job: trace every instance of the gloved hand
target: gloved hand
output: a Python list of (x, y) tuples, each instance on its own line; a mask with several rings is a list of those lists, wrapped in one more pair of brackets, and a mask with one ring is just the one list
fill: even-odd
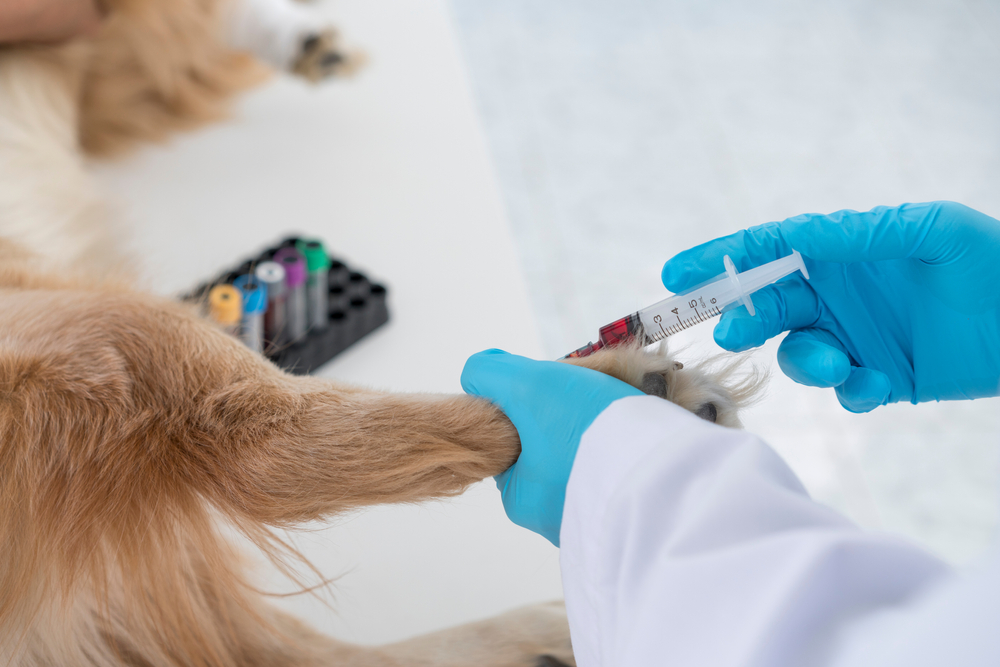
[(664, 286), (680, 293), (720, 273), (727, 253), (741, 272), (799, 250), (812, 277), (807, 281), (798, 273), (752, 295), (758, 316), (752, 318), (743, 306), (724, 313), (714, 332), (716, 342), (726, 350), (741, 351), (757, 346), (784, 331), (791, 331), (778, 348), (779, 367), (793, 380), (809, 386), (834, 387), (841, 404), (852, 412), (865, 412), (890, 402), (942, 400), (996, 396), (1000, 387), (1000, 221), (957, 203), (938, 202), (876, 208), (869, 212), (842, 211), (829, 215), (808, 214), (738, 232), (680, 253), (665, 264), (662, 275)]
[(615, 378), (586, 368), (550, 361), (536, 361), (494, 349), (475, 354), (467, 360), (461, 379), (463, 389), (469, 394), (489, 399), (504, 411), (519, 433), (522, 451), (514, 465), (495, 478), (508, 516), (514, 523), (540, 534), (558, 546), (566, 487), (581, 438), (584, 432), (602, 411), (619, 398), (644, 395), (641, 391)]

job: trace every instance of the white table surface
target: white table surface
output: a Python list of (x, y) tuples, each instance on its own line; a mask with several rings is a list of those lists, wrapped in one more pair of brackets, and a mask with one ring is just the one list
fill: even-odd
[[(372, 62), (357, 80), (314, 86), (281, 77), (239, 100), (231, 121), (178, 137), (164, 147), (149, 147), (124, 161), (93, 168), (135, 233), (134, 246), (142, 253), (150, 288), (163, 293), (178, 293), (289, 232), (299, 231), (325, 239), (336, 253), (390, 287), (391, 323), (322, 368), (321, 376), (397, 391), (460, 392), (459, 376), (467, 355), (492, 345), (535, 357), (542, 355), (525, 287), (448, 18), (441, 0), (385, 0), (318, 6), (336, 18), (345, 35), (368, 50)], [(507, 522), (491, 480), (452, 501), (413, 506), (373, 508), (298, 537), (297, 543), (326, 576), (340, 576), (323, 602), (306, 595), (279, 602), (320, 628), (350, 642), (383, 642), (490, 615), (520, 604), (561, 597), (557, 551), (546, 541)]]

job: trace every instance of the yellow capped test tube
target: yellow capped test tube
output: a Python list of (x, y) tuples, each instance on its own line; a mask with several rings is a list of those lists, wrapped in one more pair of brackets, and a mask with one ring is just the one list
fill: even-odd
[(242, 303), (242, 295), (239, 289), (230, 284), (214, 286), (209, 293), (209, 308), (211, 318), (228, 333), (234, 336), (239, 336), (243, 308)]

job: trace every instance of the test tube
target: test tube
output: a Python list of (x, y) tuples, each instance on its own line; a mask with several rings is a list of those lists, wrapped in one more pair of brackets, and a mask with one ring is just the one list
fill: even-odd
[(307, 294), (309, 327), (317, 332), (327, 329), (329, 304), (328, 287), (328, 277), (330, 265), (330, 261), (321, 241), (316, 240), (304, 240), (299, 242), (298, 248), (305, 258), (307, 270)]
[(252, 350), (258, 353), (263, 353), (264, 339), (264, 316), (267, 306), (267, 287), (252, 274), (245, 274), (235, 279), (233, 285), (241, 291), (243, 299), (243, 303), (240, 336), (244, 343)]
[(256, 278), (267, 288), (267, 308), (264, 314), (264, 337), (268, 348), (281, 346), (285, 344), (287, 336), (287, 323), (286, 300), (287, 296), (286, 273), (283, 267), (276, 262), (268, 261), (259, 264), (255, 272)]
[(274, 261), (280, 264), (285, 270), (287, 291), (286, 310), (288, 342), (295, 343), (305, 337), (308, 326), (308, 316), (306, 292), (306, 265), (305, 260), (301, 253), (294, 247), (284, 247), (275, 254)]
[(217, 285), (209, 291), (209, 306), (211, 318), (228, 333), (234, 336), (239, 336), (240, 324), (242, 316), (242, 296), (239, 290), (232, 285)]

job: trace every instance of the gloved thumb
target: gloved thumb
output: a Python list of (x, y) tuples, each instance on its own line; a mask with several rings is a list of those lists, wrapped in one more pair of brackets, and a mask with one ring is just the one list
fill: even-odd
[(468, 358), (461, 374), (461, 386), (467, 394), (493, 399), (498, 389), (497, 384), (503, 384), (504, 370), (511, 364), (517, 364), (521, 358), (499, 349), (487, 349)]

